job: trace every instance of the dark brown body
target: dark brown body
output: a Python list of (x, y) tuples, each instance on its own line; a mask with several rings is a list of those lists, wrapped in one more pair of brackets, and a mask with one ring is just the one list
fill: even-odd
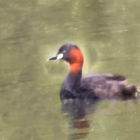
[(127, 84), (126, 80), (123, 76), (119, 75), (103, 74), (90, 76), (88, 77), (81, 77), (81, 72), (77, 72), (79, 73), (69, 73), (67, 77), (62, 86), (61, 91), (61, 99), (67, 99), (72, 98), (70, 99), (79, 98), (84, 99), (84, 98), (96, 100), (103, 99), (112, 99), (121, 100), (136, 99), (137, 97), (137, 90), (135, 86), (133, 84), (132, 86), (128, 85)]

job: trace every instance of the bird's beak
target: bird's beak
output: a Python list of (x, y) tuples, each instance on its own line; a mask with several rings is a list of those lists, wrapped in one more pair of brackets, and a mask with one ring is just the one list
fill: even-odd
[(63, 53), (61, 53), (57, 54), (57, 55), (50, 58), (48, 59), (51, 60), (59, 60), (63, 58)]
[(56, 60), (57, 58), (57, 56), (54, 56), (48, 59), (49, 60)]

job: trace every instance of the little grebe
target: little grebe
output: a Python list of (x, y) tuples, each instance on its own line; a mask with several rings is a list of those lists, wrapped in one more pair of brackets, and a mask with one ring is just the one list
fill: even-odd
[(82, 70), (84, 59), (83, 60), (83, 55), (80, 49), (77, 45), (70, 43), (64, 43), (59, 49), (56, 55), (56, 56), (50, 58), (49, 60), (64, 60), (70, 64), (70, 70), (66, 78), (63, 83), (60, 94), (62, 100), (67, 99), (77, 99), (75, 98), (84, 99), (92, 99), (95, 101), (101, 99), (117, 99), (121, 100), (136, 99), (137, 97), (137, 89), (135, 85), (128, 85), (126, 80), (124, 76), (120, 75), (104, 74), (98, 74), (87, 77), (82, 77)]

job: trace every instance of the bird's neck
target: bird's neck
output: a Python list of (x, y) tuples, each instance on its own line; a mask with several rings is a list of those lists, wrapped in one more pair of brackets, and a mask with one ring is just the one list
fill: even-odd
[(70, 54), (70, 58), (69, 62), (70, 66), (70, 73), (77, 73), (81, 71), (83, 66), (84, 58), (83, 60), (83, 55), (79, 48), (73, 48), (72, 50), (71, 48)]
[(77, 73), (81, 71), (82, 71), (82, 69), (83, 63), (74, 63), (70, 64), (70, 73)]
[(66, 85), (68, 89), (75, 89), (79, 88), (81, 81), (82, 74), (82, 70), (80, 70), (76, 72), (70, 72), (68, 73), (65, 83), (66, 81)]
[(79, 87), (80, 85), (82, 75), (82, 71), (83, 61), (78, 62), (70, 63), (70, 69), (66, 79), (66, 82), (69, 87), (70, 88), (74, 88), (75, 89)]
[(78, 49), (72, 49), (70, 53), (71, 54), (71, 58), (69, 62), (70, 66), (70, 69), (66, 79), (64, 83), (66, 89), (67, 88), (69, 90), (75, 90), (80, 87), (81, 82), (82, 72), (83, 62), (84, 64), (83, 56), (80, 50)]

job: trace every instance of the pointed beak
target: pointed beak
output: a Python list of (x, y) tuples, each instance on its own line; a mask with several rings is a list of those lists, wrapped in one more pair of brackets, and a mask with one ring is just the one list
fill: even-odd
[(48, 59), (49, 60), (56, 60), (57, 58), (57, 56), (55, 56)]
[(63, 58), (63, 53), (61, 53), (57, 54), (57, 55), (50, 58), (48, 59), (51, 60), (59, 60)]

